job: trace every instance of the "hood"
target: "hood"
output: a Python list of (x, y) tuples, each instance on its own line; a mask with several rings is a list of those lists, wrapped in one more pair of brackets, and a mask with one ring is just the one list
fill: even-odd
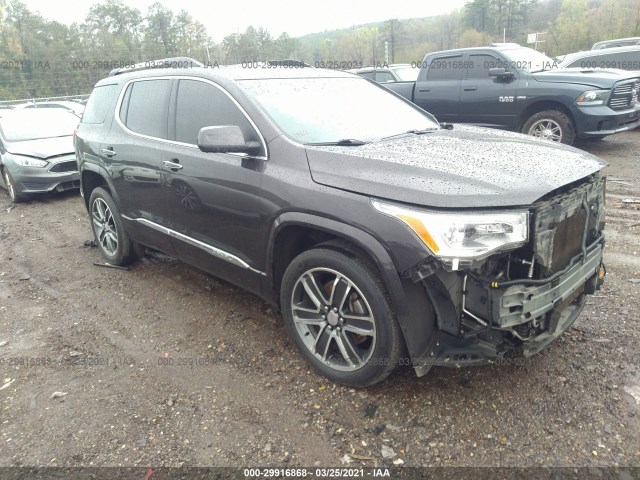
[(46, 159), (55, 156), (70, 154), (74, 154), (73, 136), (65, 136), (63, 137), (56, 137), (7, 143), (6, 149), (11, 154), (28, 156), (42, 159)]
[(307, 155), (313, 180), (317, 183), (374, 197), (438, 208), (479, 208), (529, 205), (551, 191), (592, 174), (607, 165), (605, 161), (575, 148), (519, 134), (475, 127), (456, 125), (453, 130), (443, 129), (421, 135), (408, 135), (356, 147), (330, 146), (307, 146)]
[(592, 69), (570, 68), (551, 70), (531, 74), (538, 82), (563, 83), (569, 83), (580, 84), (603, 89), (609, 89), (617, 82), (622, 80), (634, 78), (636, 75), (632, 72), (628, 72), (623, 70), (609, 69)]

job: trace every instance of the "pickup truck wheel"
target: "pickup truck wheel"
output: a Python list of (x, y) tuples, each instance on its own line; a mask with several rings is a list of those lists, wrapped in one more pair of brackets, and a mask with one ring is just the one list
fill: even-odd
[(92, 223), (92, 228), (97, 246), (103, 256), (110, 264), (117, 265), (125, 265), (129, 263), (134, 259), (135, 255), (131, 240), (125, 231), (119, 211), (108, 191), (99, 187), (93, 190), (91, 194), (89, 204)]
[(19, 203), (25, 200), (24, 196), (17, 192), (14, 180), (6, 167), (2, 167), (2, 175), (9, 194), (10, 198), (13, 203)]
[(334, 250), (318, 248), (301, 254), (292, 261), (284, 274), (281, 291), (281, 305), (286, 327), (291, 338), (313, 368), (334, 382), (354, 387), (362, 387), (375, 384), (385, 379), (396, 367), (402, 347), (401, 333), (384, 286), (373, 268), (359, 258), (352, 258)]
[(576, 136), (575, 129), (571, 120), (567, 115), (562, 112), (555, 110), (550, 110), (537, 113), (528, 119), (525, 123), (522, 129), (522, 133), (560, 143), (568, 144), (572, 144)]

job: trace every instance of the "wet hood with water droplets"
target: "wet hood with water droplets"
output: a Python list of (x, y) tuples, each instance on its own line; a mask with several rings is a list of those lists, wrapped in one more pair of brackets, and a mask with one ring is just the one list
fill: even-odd
[(359, 146), (307, 146), (307, 154), (313, 180), (317, 183), (374, 197), (438, 208), (474, 208), (529, 205), (553, 190), (586, 177), (602, 169), (607, 163), (599, 158), (575, 148), (509, 132), (457, 125), (452, 131), (444, 129), (421, 135), (408, 135)]

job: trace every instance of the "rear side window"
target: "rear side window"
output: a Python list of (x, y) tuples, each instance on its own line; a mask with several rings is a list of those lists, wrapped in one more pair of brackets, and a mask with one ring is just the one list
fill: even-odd
[(367, 72), (362, 72), (357, 74), (363, 77), (368, 78), (373, 80), (374, 78), (374, 72), (372, 71), (365, 71)]
[(461, 80), (463, 71), (465, 66), (461, 55), (456, 56), (442, 57), (432, 59), (428, 65), (427, 80)]
[(240, 127), (246, 140), (253, 140), (258, 141), (259, 137), (245, 116), (235, 103), (222, 91), (211, 84), (200, 81), (190, 80), (180, 80), (176, 104), (176, 141), (184, 143), (196, 145), (198, 134), (201, 128), (209, 126), (235, 125)]
[(112, 84), (95, 87), (89, 98), (83, 114), (81, 122), (91, 124), (103, 124), (109, 111), (113, 111), (119, 90), (119, 86), (116, 84)]
[(168, 113), (168, 108), (171, 85), (171, 81), (167, 79), (154, 79), (137, 81), (130, 84), (125, 94), (120, 110), (120, 118), (127, 128), (136, 133), (158, 138), (167, 139)]
[(376, 72), (375, 76), (375, 80), (380, 83), (384, 83), (393, 82), (395, 81), (395, 79), (391, 73), (387, 72)]

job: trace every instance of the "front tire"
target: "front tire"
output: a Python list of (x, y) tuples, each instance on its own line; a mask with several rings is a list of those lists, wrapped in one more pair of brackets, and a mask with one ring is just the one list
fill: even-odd
[(522, 133), (559, 143), (572, 145), (576, 137), (575, 128), (571, 119), (565, 113), (555, 110), (547, 110), (535, 114), (528, 119), (523, 126)]
[(99, 187), (93, 190), (90, 197), (89, 206), (89, 210), (91, 218), (91, 222), (96, 244), (102, 255), (111, 265), (125, 265), (131, 262), (135, 258), (135, 254), (131, 240), (126, 232), (118, 209), (109, 192), (103, 188)]
[(320, 373), (335, 382), (353, 387), (364, 387), (383, 381), (397, 366), (402, 346), (401, 333), (386, 290), (377, 273), (367, 262), (330, 249), (318, 248), (300, 254), (290, 263), (283, 277), (280, 295), (282, 312), (289, 335), (310, 365)]
[(25, 201), (26, 197), (18, 192), (17, 192), (15, 183), (11, 175), (5, 165), (2, 169), (2, 175), (10, 197), (13, 203), (19, 203)]

